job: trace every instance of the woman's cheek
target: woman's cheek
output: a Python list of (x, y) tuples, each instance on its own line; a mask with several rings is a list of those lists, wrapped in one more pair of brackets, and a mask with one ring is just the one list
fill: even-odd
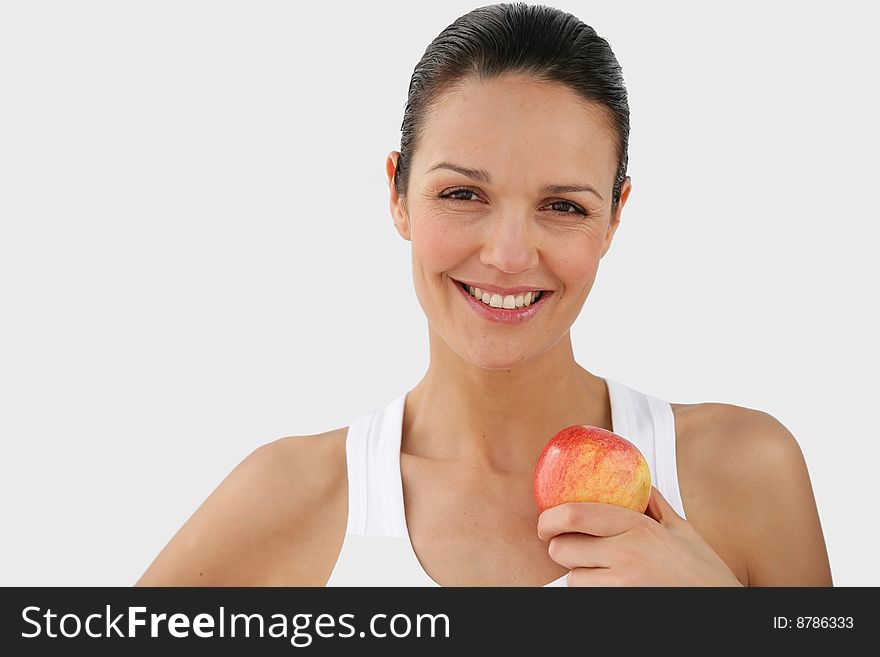
[(581, 235), (576, 238), (569, 237), (569, 239), (560, 241), (546, 255), (553, 260), (549, 265), (554, 272), (565, 284), (572, 291), (577, 288), (590, 290), (594, 281), (599, 263), (602, 245), (602, 241), (589, 235)]
[(467, 230), (460, 226), (456, 226), (454, 220), (448, 216), (441, 216), (437, 213), (431, 216), (423, 216), (413, 228), (412, 245), (425, 265), (434, 270), (444, 270), (460, 264), (475, 247)]

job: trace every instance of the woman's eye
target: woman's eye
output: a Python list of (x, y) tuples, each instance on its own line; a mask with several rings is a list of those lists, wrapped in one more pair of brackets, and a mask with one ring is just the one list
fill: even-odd
[(474, 199), (462, 198), (455, 196), (458, 195), (475, 195), (474, 191), (467, 189), (456, 189), (451, 191), (444, 194), (441, 194), (441, 198), (448, 198), (454, 201), (468, 201)]
[[(550, 204), (554, 212), (561, 214), (576, 214), (584, 216), (589, 216), (589, 214), (579, 206), (569, 201), (555, 201)], [(477, 199), (473, 198), (463, 198), (469, 195), (475, 197), (476, 193), (469, 189), (465, 188), (460, 188), (441, 194), (439, 198), (448, 199), (455, 202), (468, 202)]]
[(566, 201), (556, 201), (550, 204), (552, 208), (552, 206), (561, 206), (573, 209), (574, 213), (568, 210), (569, 209), (555, 210), (564, 214), (578, 214), (586, 216), (589, 214), (577, 205), (573, 203)]

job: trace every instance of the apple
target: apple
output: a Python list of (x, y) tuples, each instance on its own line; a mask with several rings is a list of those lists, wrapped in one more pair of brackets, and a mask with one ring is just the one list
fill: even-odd
[(621, 436), (603, 428), (587, 425), (573, 425), (559, 431), (547, 443), (539, 456), (534, 473), (534, 497), (540, 511), (556, 505), (572, 502), (598, 502), (617, 505), (642, 513), (646, 510), (652, 487), (650, 470), (645, 457), (633, 443)]

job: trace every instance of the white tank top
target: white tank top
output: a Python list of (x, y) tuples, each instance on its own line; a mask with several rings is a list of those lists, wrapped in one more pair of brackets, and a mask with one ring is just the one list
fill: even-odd
[[(348, 491), (348, 517), (345, 538), (327, 586), (439, 586), (421, 566), (411, 543), (405, 519), (400, 459), (404, 404), (406, 391), (384, 407), (357, 417), (350, 424), (346, 440)], [(653, 483), (678, 514), (685, 517), (677, 479), (674, 415), (670, 404), (606, 378), (612, 414), (612, 431), (628, 439), (638, 447), (648, 462)], [(566, 574), (543, 586), (567, 586)]]

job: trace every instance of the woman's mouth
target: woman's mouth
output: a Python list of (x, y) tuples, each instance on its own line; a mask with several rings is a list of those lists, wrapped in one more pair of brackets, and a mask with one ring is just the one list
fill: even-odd
[[(506, 296), (476, 289), (454, 279), (450, 279), (460, 292), (471, 309), (484, 319), (497, 322), (515, 324), (528, 320), (541, 310), (554, 293), (550, 290)], [(475, 297), (474, 292), (479, 292), (481, 296), (480, 301)]]

